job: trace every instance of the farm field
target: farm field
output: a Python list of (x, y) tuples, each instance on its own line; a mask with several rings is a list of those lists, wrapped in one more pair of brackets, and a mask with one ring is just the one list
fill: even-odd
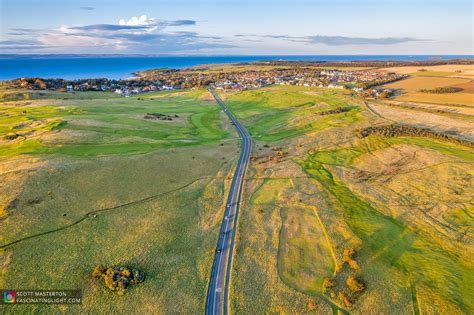
[[(138, 307), (144, 312), (189, 313), (204, 309), (206, 289), (221, 217), (217, 209), (222, 209), (229, 175), (239, 151), (232, 126), (203, 89), (178, 93), (155, 93), (142, 97), (120, 98), (88, 93), (82, 94), (51, 93), (51, 97), (37, 100), (5, 101), (0, 104), (0, 162), (0, 216), (0, 262), (3, 267), (0, 279), (0, 286), (4, 288), (70, 289), (82, 287), (84, 300), (81, 306), (16, 305), (3, 311), (7, 313), (64, 312), (99, 313), (135, 312)], [(120, 297), (91, 277), (92, 270), (96, 264), (129, 266), (145, 272), (145, 282)], [(172, 120), (144, 119), (146, 113), (162, 113)]]
[[(416, 67), (397, 67), (380, 69), (380, 71), (386, 71), (411, 75), (406, 79), (384, 85), (384, 87), (400, 90), (399, 95), (396, 100), (401, 101), (427, 103), (444, 104), (474, 105), (474, 92), (473, 88), (474, 80), (474, 67), (471, 65), (442, 65), (438, 66)], [(419, 90), (425, 89), (427, 90), (444, 87), (457, 88), (461, 91), (452, 93), (424, 93)]]
[[(384, 117), (370, 108), (361, 100), (336, 90), (295, 87), (272, 87), (263, 89), (223, 95), (228, 105), (256, 139), (247, 188), (246, 210), (241, 215), (232, 294), (232, 307), (236, 313), (267, 311), (277, 313), (336, 312), (360, 314), (371, 313), (470, 313), (474, 307), (469, 289), (474, 283), (471, 257), (473, 253), (472, 206), (474, 163), (471, 146), (427, 137), (401, 136), (386, 137), (375, 134), (360, 138), (357, 131), (368, 127), (393, 124), (392, 116)], [(366, 284), (364, 292), (354, 291), (354, 281), (350, 278)], [(340, 107), (349, 109), (340, 113), (319, 114)], [(436, 122), (425, 120), (425, 127), (436, 128)]]
[(474, 97), (474, 93), (469, 93), (457, 92), (459, 93), (433, 94), (427, 95), (427, 93), (422, 93), (415, 92), (411, 93), (407, 93), (406, 95), (402, 95), (397, 98), (397, 100), (402, 101), (421, 102), (450, 105), (448, 104), (472, 105)]
[[(257, 65), (249, 63), (250, 64), (243, 64), (238, 63), (234, 64), (217, 64), (201, 65), (189, 68), (194, 71), (205, 72), (232, 72), (255, 71), (267, 71), (276, 70), (290, 69), (294, 68), (290, 65), (271, 65), (259, 64)], [(364, 70), (373, 69), (370, 67), (360, 67), (350, 66), (346, 67), (342, 66), (338, 67), (316, 66), (309, 66), (309, 68), (329, 70), (329, 69), (333, 70), (336, 69), (342, 71), (349, 71)]]
[(436, 77), (428, 77), (419, 76), (414, 77), (392, 83), (385, 85), (389, 88), (399, 89), (403, 89), (409, 92), (415, 92), (421, 89), (431, 89), (439, 87), (452, 86), (469, 83), (471, 81), (467, 79), (454, 78)]
[(409, 74), (419, 76), (439, 76), (443, 77), (447, 76), (451, 77), (452, 76), (461, 78), (474, 79), (474, 65), (460, 65), (452, 64), (450, 65), (424, 66), (409, 66), (397, 67), (383, 68), (379, 70), (383, 71), (394, 72), (402, 74)]

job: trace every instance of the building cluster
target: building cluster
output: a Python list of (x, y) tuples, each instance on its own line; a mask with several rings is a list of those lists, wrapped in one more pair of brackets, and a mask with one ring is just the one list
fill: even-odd
[(87, 79), (75, 80), (53, 79), (30, 78), (23, 78), (11, 81), (13, 87), (25, 88), (35, 90), (59, 90), (67, 92), (86, 91), (110, 91), (125, 96), (129, 96), (134, 94), (173, 89), (171, 86), (165, 85), (158, 81), (141, 80), (120, 80), (98, 79)]
[(248, 72), (235, 73), (232, 78), (227, 78), (224, 80), (217, 80), (210, 85), (216, 89), (227, 90), (242, 90), (258, 88), (270, 85), (290, 85), (322, 88), (351, 89), (357, 94), (366, 95), (377, 97), (384, 92), (390, 94), (394, 92), (388, 89), (383, 89), (376, 87), (384, 84), (402, 79), (406, 77), (405, 75), (376, 71), (361, 70), (353, 71), (327, 70), (317, 71), (313, 70), (303, 71), (290, 71), (286, 70), (283, 74), (278, 71), (258, 72), (257, 76), (255, 72), (246, 73)]
[(131, 88), (126, 85), (123, 85), (116, 88), (115, 88), (114, 92), (121, 95), (126, 96), (130, 96), (134, 94), (146, 93), (149, 92), (167, 90), (173, 90), (174, 88), (170, 86), (164, 85), (148, 85), (135, 87)]
[(281, 69), (236, 71), (199, 71), (191, 69), (181, 70), (152, 70), (140, 73), (135, 79), (125, 80), (91, 79), (75, 80), (28, 78), (15, 80), (16, 84), (24, 88), (37, 89), (56, 89), (70, 92), (79, 91), (110, 91), (124, 96), (155, 91), (188, 88), (195, 88), (210, 87), (216, 89), (230, 91), (239, 91), (259, 88), (271, 85), (290, 85), (325, 88), (350, 89), (362, 96), (376, 97), (382, 93), (392, 93), (388, 90), (381, 90), (376, 87), (386, 83), (395, 81), (407, 77), (399, 74), (379, 71), (363, 70), (348, 71), (319, 69), (308, 67), (294, 67)]
[(293, 67), (291, 68), (264, 70), (230, 71), (225, 72), (199, 71), (187, 70), (170, 72), (154, 71), (148, 71), (143, 74), (143, 78), (150, 80), (158, 80), (174, 88), (185, 88), (204, 87), (209, 86), (216, 89), (231, 91), (238, 91), (259, 88), (271, 85), (290, 85), (314, 87), (326, 88), (353, 89), (358, 93), (372, 87), (405, 78), (406, 76), (394, 73), (369, 70), (346, 71), (336, 70), (325, 70), (308, 67)]

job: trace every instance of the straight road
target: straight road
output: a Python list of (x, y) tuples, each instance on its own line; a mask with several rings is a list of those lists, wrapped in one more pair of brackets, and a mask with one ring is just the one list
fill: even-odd
[(207, 315), (213, 315), (228, 314), (229, 287), (230, 287), (232, 263), (236, 231), (245, 175), (247, 170), (251, 151), (251, 139), (249, 134), (220, 98), (213, 90), (209, 90), (222, 109), (228, 116), (237, 130), (242, 140), (242, 150), (240, 156), (234, 175), (227, 200), (220, 232), (213, 263), (210, 278), (207, 295), (205, 311)]

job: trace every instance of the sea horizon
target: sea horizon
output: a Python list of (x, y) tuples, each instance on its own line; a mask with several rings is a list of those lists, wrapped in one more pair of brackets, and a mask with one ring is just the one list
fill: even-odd
[(167, 55), (159, 55), (81, 54), (0, 54), (0, 80), (9, 80), (26, 77), (61, 78), (70, 80), (94, 78), (127, 79), (134, 77), (134, 73), (145, 70), (160, 68), (181, 69), (204, 64), (219, 64), (245, 62), (285, 60), (290, 61), (348, 62), (353, 61), (436, 61), (463, 59), (474, 59), (474, 55), (337, 55), (186, 55), (175, 56)]

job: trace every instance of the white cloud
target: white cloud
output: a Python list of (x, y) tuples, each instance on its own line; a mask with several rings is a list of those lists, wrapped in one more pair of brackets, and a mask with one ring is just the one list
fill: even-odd
[(135, 16), (131, 18), (127, 21), (124, 20), (126, 19), (120, 19), (119, 21), (119, 25), (136, 26), (152, 25), (156, 24), (156, 20), (153, 18), (148, 18), (146, 14), (144, 14), (139, 17), (135, 17)]
[[(143, 15), (127, 19), (120, 19), (117, 24), (94, 24), (74, 26), (62, 25), (57, 28), (40, 30), (32, 29), (15, 29), (15, 36), (22, 36), (21, 42), (4, 41), (0, 49), (17, 49), (21, 46), (23, 50), (31, 49), (32, 51), (36, 49), (67, 52), (74, 52), (95, 53), (105, 51), (111, 52), (115, 51), (135, 53), (163, 53), (189, 51), (195, 51), (212, 48), (228, 48), (233, 46), (222, 42), (221, 38), (203, 36), (195, 32), (176, 30), (178, 28), (195, 25), (195, 20), (160, 20)], [(32, 44), (31, 39), (35, 39), (37, 41)]]

